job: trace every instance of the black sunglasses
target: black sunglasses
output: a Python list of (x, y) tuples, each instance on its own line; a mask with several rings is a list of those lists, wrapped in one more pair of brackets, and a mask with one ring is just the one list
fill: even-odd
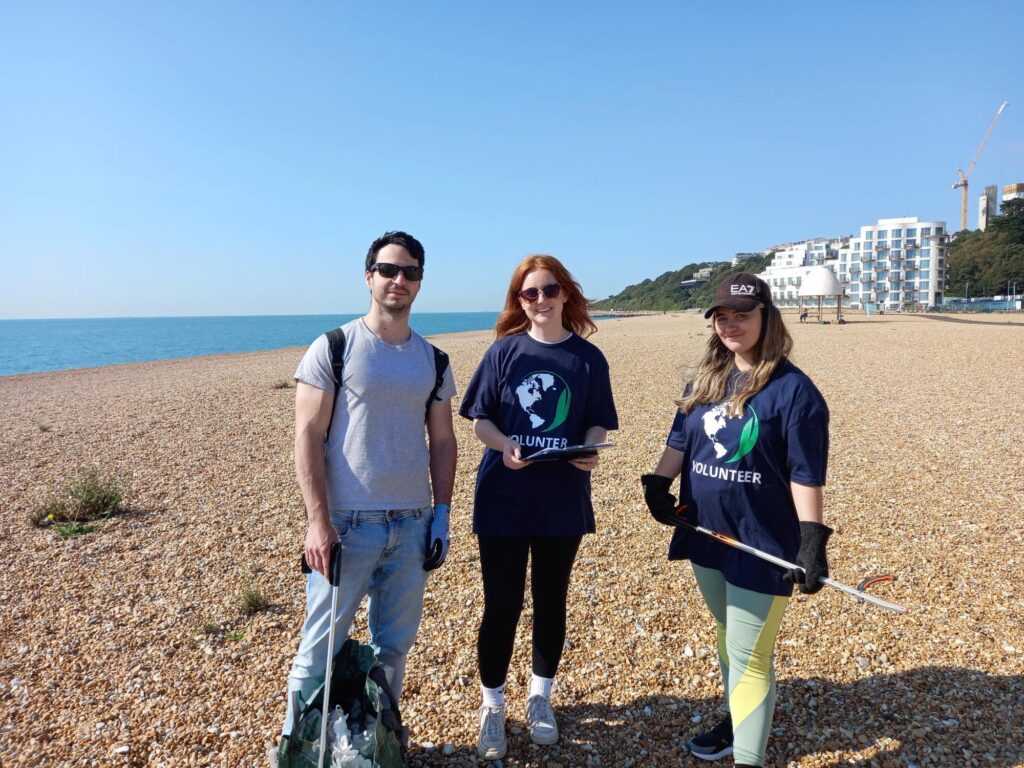
[(423, 279), (424, 268), (420, 266), (404, 266), (388, 263), (376, 263), (369, 268), (371, 273), (376, 271), (383, 277), (387, 279), (395, 279), (401, 271), (407, 281), (417, 282)]
[(557, 298), (560, 294), (562, 290), (562, 286), (557, 283), (552, 283), (544, 286), (540, 289), (534, 288), (523, 289), (518, 292), (519, 297), (529, 303), (534, 303), (539, 299), (542, 292), (545, 297), (551, 299)]

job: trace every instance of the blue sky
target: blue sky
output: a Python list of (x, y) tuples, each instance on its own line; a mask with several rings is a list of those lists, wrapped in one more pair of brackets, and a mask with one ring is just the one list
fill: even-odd
[(787, 240), (850, 233), (882, 216), (917, 215), (959, 226), (959, 192), (951, 189), (958, 163), (966, 167), (1001, 101), (1011, 101), (971, 178), (970, 221), (975, 226), (978, 195), (985, 185), (1024, 182), (1024, 77), (1017, 61), (1024, 29), (1024, 3), (635, 3), (13, 2), (0, 3), (0, 318), (37, 317), (347, 313), (366, 309), (361, 263), (369, 242), (385, 229), (406, 228), (427, 246), (427, 272), (417, 311), (496, 310), (514, 265), (528, 252), (550, 252), (563, 260), (594, 299), (691, 262), (725, 259)]

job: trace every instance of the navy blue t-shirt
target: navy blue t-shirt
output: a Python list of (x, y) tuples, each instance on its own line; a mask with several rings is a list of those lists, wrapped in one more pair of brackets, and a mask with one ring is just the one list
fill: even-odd
[[(586, 431), (592, 427), (619, 428), (607, 362), (600, 349), (575, 334), (557, 344), (545, 344), (522, 332), (498, 339), (486, 352), (465, 393), (459, 413), (467, 419), (487, 419), (520, 444), (523, 458), (545, 447), (564, 447), (583, 443)], [(567, 461), (538, 462), (520, 470), (506, 468), (500, 452), (486, 448), (477, 473), (473, 531), (482, 535), (573, 536), (595, 532), (589, 472), (581, 471)]]
[[(731, 418), (727, 412), (728, 399), (721, 404), (695, 406), (689, 414), (677, 413), (666, 444), (685, 453), (683, 487), (691, 506), (696, 508), (698, 524), (793, 562), (799, 550), (800, 537), (798, 521), (789, 482), (816, 487), (825, 485), (829, 442), (827, 404), (809, 377), (788, 361), (783, 361), (765, 387), (746, 402), (743, 416)], [(689, 559), (696, 564), (721, 571), (728, 583), (764, 594), (790, 595), (793, 587), (782, 578), (785, 570), (701, 535), (677, 531), (669, 548), (669, 559)]]

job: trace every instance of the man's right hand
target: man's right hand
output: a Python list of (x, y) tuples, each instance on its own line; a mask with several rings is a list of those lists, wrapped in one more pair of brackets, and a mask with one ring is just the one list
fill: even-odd
[(304, 550), (307, 563), (313, 569), (329, 580), (330, 557), (333, 544), (339, 541), (335, 528), (328, 522), (318, 521), (310, 523), (306, 533), (304, 544)]

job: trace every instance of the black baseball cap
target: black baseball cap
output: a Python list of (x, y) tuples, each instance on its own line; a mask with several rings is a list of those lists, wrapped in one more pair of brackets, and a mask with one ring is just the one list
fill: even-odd
[(749, 273), (738, 273), (730, 276), (718, 286), (711, 305), (704, 314), (704, 318), (710, 318), (717, 308), (724, 307), (739, 311), (748, 312), (760, 306), (769, 306), (772, 302), (770, 289), (765, 281)]

